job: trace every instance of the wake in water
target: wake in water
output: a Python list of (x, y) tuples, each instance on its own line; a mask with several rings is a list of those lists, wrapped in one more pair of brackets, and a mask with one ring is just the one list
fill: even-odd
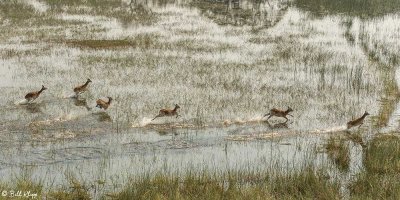
[(343, 126), (338, 126), (326, 128), (327, 129), (318, 130), (318, 129), (314, 131), (311, 131), (312, 134), (322, 134), (331, 133), (335, 133), (343, 131), (346, 131), (347, 129), (346, 125), (341, 125)]
[(237, 118), (232, 120), (228, 119), (223, 121), (204, 124), (205, 123), (196, 123), (195, 121), (187, 122), (165, 122), (155, 121), (151, 119), (153, 118), (144, 117), (138, 122), (133, 123), (131, 127), (132, 127), (136, 128), (149, 126), (161, 128), (194, 128), (215, 127), (222, 127), (231, 125), (246, 124), (263, 122), (264, 121), (262, 116), (258, 116), (248, 119), (243, 119)]
[[(287, 131), (283, 132), (270, 132), (268, 133), (250, 134), (230, 135), (226, 137), (225, 136), (225, 140), (236, 141), (245, 141), (262, 140), (266, 140), (278, 137), (287, 137), (296, 135), (300, 134), (299, 132), (293, 131)], [(303, 134), (324, 134), (335, 133), (339, 133), (343, 131), (346, 131), (347, 129), (345, 125), (340, 126), (332, 127), (320, 130), (316, 130), (307, 132), (301, 132), (302, 135)]]
[(49, 124), (53, 122), (63, 122), (75, 120), (77, 119), (88, 115), (88, 113), (77, 112), (73, 112), (71, 113), (63, 114), (55, 118), (42, 121), (37, 121), (37, 123)]
[(206, 127), (203, 125), (199, 125), (194, 123), (182, 122), (172, 121), (174, 122), (168, 121), (155, 121), (151, 119), (153, 118), (144, 117), (138, 122), (136, 122), (131, 125), (131, 127), (135, 128), (146, 127), (150, 127), (159, 129), (163, 129), (182, 128), (195, 128)]
[(255, 123), (261, 122), (264, 121), (262, 116), (256, 116), (258, 117), (254, 117), (249, 119), (243, 119), (237, 118), (233, 120), (228, 119), (223, 121), (222, 123), (227, 126), (227, 125), (238, 124)]

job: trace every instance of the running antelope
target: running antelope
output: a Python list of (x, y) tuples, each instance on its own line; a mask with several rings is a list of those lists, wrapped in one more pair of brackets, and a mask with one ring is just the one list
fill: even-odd
[(293, 111), (289, 106), (288, 109), (286, 111), (277, 109), (275, 108), (271, 109), (269, 113), (265, 114), (264, 117), (268, 116), (269, 115), (268, 119), (267, 117), (267, 122), (272, 116), (281, 117), (282, 117), (286, 119), (285, 123), (286, 121), (287, 123), (288, 119), (286, 116), (288, 115), (294, 117), (288, 113)]
[(87, 79), (86, 83), (82, 85), (75, 87), (73, 90), (76, 94), (77, 95), (84, 93), (87, 89), (89, 83), (93, 81), (89, 80), (91, 79)]
[(31, 92), (25, 95), (25, 99), (29, 102), (31, 102), (35, 100), (35, 99), (39, 97), (39, 96), (43, 91), (47, 89), (46, 87), (42, 85), (42, 86), (41, 90), (33, 92)]
[(107, 110), (107, 109), (110, 105), (113, 99), (110, 97), (106, 97), (108, 98), (108, 102), (105, 101), (101, 99), (98, 99), (96, 102), (96, 107), (101, 108), (105, 110)]
[(160, 113), (151, 120), (153, 120), (159, 117), (170, 116), (174, 116), (175, 116), (175, 114), (177, 119), (179, 115), (180, 116), (177, 112), (177, 110), (181, 107), (177, 104), (175, 104), (175, 108), (173, 109), (162, 109), (158, 112)]
[(349, 129), (355, 126), (359, 126), (360, 127), (363, 123), (366, 116), (370, 114), (366, 111), (365, 112), (360, 118), (353, 120), (349, 121), (347, 124), (347, 129)]

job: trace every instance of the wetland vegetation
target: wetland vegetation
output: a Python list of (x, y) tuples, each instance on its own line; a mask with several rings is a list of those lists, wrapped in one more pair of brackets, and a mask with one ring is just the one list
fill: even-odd
[[(399, 165), (400, 141), (398, 135), (400, 124), (399, 84), (400, 36), (399, 6), (395, 1), (357, 0), (287, 0), (206, 1), (198, 0), (173, 1), (87, 0), (13, 0), (0, 2), (0, 140), (0, 191), (32, 191), (41, 199), (394, 199), (400, 199)], [(264, 115), (272, 108), (286, 109), (293, 108), (288, 122), (278, 116), (265, 121)], [(27, 92), (38, 90), (44, 84), (48, 89), (30, 105), (19, 105)], [(161, 108), (172, 108), (176, 104), (180, 104), (179, 117), (161, 117), (151, 122)], [(70, 98), (74, 88), (88, 79), (93, 80), (87, 91), (78, 99)], [(360, 128), (346, 129), (346, 122), (361, 116), (364, 111), (371, 113)], [(96, 99), (109, 96), (115, 100), (106, 111), (95, 109)]]

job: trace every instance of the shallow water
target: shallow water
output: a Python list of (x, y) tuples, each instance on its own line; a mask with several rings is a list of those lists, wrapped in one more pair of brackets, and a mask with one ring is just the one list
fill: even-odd
[[(28, 168), (32, 176), (49, 184), (62, 184), (66, 182), (64, 171), (70, 172), (88, 182), (104, 178), (110, 188), (114, 181), (122, 185), (129, 175), (161, 170), (178, 172), (187, 169), (242, 169), (249, 166), (260, 167), (279, 163), (282, 167), (286, 165), (300, 165), (309, 151), (322, 146), (327, 136), (344, 133), (346, 122), (361, 115), (366, 109), (371, 115), (359, 130), (368, 137), (381, 132), (398, 131), (398, 73), (396, 60), (400, 54), (398, 15), (389, 13), (385, 15), (366, 19), (348, 14), (318, 14), (278, 1), (259, 6), (252, 18), (245, 18), (253, 4), (244, 1), (241, 8), (225, 13), (218, 12), (212, 7), (193, 6), (190, 2), (172, 2), (165, 5), (147, 2), (158, 20), (150, 24), (120, 22), (118, 18), (93, 14), (90, 7), (64, 6), (61, 13), (52, 11), (53, 7), (47, 6), (46, 1), (30, 1), (26, 4), (37, 11), (35, 17), (49, 19), (49, 24), (38, 24), (28, 28), (16, 22), (0, 25), (14, 31), (2, 30), (0, 64), (0, 136), (0, 176), (8, 181)], [(294, 110), (288, 121), (273, 117), (267, 124), (262, 117), (273, 107), (285, 109), (289, 106)], [(174, 104), (180, 104), (179, 118), (167, 117), (151, 120), (161, 108), (172, 108)], [(26, 93), (40, 89), (42, 84), (48, 88), (32, 104), (22, 105)], [(95, 108), (95, 100), (107, 96), (116, 99), (105, 112)], [(89, 90), (78, 98), (74, 98), (73, 87), (84, 83), (87, 78), (91, 79)], [(360, 167), (361, 150), (352, 148), (351, 175)], [(328, 162), (325, 154), (317, 154), (316, 163)], [(96, 46), (96, 41), (104, 44), (111, 40), (119, 43), (109, 43), (110, 47)], [(53, 25), (50, 20), (62, 20), (60, 25)]]

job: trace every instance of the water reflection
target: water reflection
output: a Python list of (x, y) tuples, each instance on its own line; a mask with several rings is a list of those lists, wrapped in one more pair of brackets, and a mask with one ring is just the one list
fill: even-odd
[(273, 130), (274, 129), (287, 129), (289, 128), (288, 124), (291, 124), (294, 122), (290, 122), (288, 123), (288, 121), (284, 122), (276, 123), (271, 123), (267, 120), (265, 121), (264, 121), (268, 126), (269, 128)]
[(35, 103), (29, 103), (31, 104), (23, 105), (21, 106), (23, 107), (30, 113), (42, 113), (41, 106), (41, 104)]
[(93, 113), (93, 114), (97, 119), (100, 122), (112, 122), (112, 118), (110, 116), (107, 112), (100, 111), (100, 112)]
[(78, 97), (77, 98), (73, 98), (74, 104), (76, 106), (81, 107), (85, 107), (89, 112), (91, 109), (88, 105), (86, 99)]
[[(380, 130), (384, 133), (388, 133), (396, 131), (398, 131), (400, 127), (400, 99), (399, 94), (395, 93), (396, 94), (389, 95), (393, 97), (392, 99), (386, 99), (388, 100), (382, 102), (382, 110), (385, 111), (385, 107), (389, 107), (391, 111), (386, 113), (387, 117), (385, 121), (383, 122), (385, 126)], [(394, 76), (390, 76), (396, 80), (392, 80), (391, 84), (393, 84), (392, 88), (395, 88), (397, 92), (400, 85), (400, 70), (398, 69), (397, 69)]]
[(239, 26), (246, 25), (257, 26), (258, 29), (271, 27), (277, 24), (282, 18), (287, 11), (289, 6), (287, 1), (279, 1), (275, 0), (271, 1), (264, 0), (232, 0), (220, 1), (217, 0), (213, 1), (194, 1), (190, 4), (200, 9), (204, 15), (210, 18), (215, 22), (220, 25), (232, 25)]
[[(169, 5), (188, 5), (197, 8), (206, 16), (212, 19), (216, 23), (220, 25), (231, 25), (240, 26), (245, 25), (258, 26), (258, 28), (265, 28), (272, 27), (280, 21), (289, 8), (289, 1), (283, 0), (189, 0), (185, 1), (173, 0), (166, 1), (162, 0), (129, 0), (127, 3), (134, 18), (140, 17), (147, 18), (153, 14), (152, 9), (155, 8), (165, 7)], [(124, 27), (128, 25), (130, 21), (121, 21)]]

